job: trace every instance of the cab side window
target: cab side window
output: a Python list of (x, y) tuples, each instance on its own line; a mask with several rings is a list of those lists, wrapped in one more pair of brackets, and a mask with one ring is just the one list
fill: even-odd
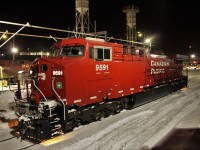
[(103, 61), (103, 49), (99, 48), (96, 49), (97, 53), (95, 54), (97, 54), (96, 58), (100, 60), (102, 59)]
[(91, 47), (89, 49), (89, 58), (94, 58), (94, 49), (95, 48)]
[(104, 59), (109, 60), (110, 58), (110, 49), (104, 49)]
[(131, 47), (131, 55), (136, 55), (136, 51), (135, 47)]
[(125, 55), (129, 52), (126, 51), (128, 51), (128, 47), (127, 46), (123, 46), (123, 55)]
[(144, 50), (139, 49), (139, 56), (143, 56), (144, 54)]
[(111, 61), (112, 59), (112, 49), (107, 47), (94, 47), (94, 51), (93, 49), (94, 55), (94, 59), (97, 61)]

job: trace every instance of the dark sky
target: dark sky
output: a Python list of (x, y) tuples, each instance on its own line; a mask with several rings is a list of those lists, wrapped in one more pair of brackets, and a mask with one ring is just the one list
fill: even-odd
[[(199, 34), (200, 36), (200, 15), (198, 1), (196, 0), (189, 0), (187, 3), (179, 0), (90, 0), (90, 20), (93, 25), (96, 20), (98, 31), (107, 31), (109, 36), (113, 36), (117, 38), (125, 38), (126, 24), (126, 17), (121, 8), (128, 5), (134, 5), (139, 7), (140, 11), (137, 15), (137, 30), (143, 32), (146, 37), (154, 37), (152, 43), (157, 50), (162, 50), (165, 52), (171, 52), (184, 53), (188, 52), (189, 46), (192, 46), (190, 51), (197, 53), (200, 49)], [(29, 22), (31, 25), (35, 25), (49, 27), (63, 29), (69, 29), (73, 30), (75, 25), (75, 0), (57, 1), (49, 1), (48, 3), (44, 1), (36, 1), (29, 0), (27, 1), (17, 1), (17, 4), (7, 1), (1, 2), (0, 16), (0, 20), (21, 23)], [(15, 37), (15, 44), (22, 49), (29, 49), (46, 48), (46, 46), (51, 44), (55, 41), (51, 40), (29, 38)], [(26, 30), (21, 31), (21, 33), (29, 32), (33, 34), (60, 36), (65, 36), (63, 33), (62, 35), (55, 33), (49, 33), (42, 31), (35, 30), (30, 31)], [(0, 23), (0, 31), (8, 30), (14, 32), (20, 27), (12, 29), (12, 26), (6, 26)], [(7, 51), (10, 42), (0, 49), (0, 53)]]

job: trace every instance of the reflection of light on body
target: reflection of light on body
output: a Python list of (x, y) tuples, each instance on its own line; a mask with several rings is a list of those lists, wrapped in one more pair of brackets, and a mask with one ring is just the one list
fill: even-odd
[(77, 132), (74, 131), (73, 133), (68, 133), (64, 135), (58, 136), (48, 140), (42, 142), (41, 145), (45, 146), (49, 146), (60, 142), (68, 140), (74, 137), (75, 135), (76, 137)]

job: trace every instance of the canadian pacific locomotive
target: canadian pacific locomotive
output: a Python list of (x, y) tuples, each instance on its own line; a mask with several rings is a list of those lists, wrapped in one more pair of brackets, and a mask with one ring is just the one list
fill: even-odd
[(81, 124), (89, 123), (119, 112), (123, 109), (131, 109), (135, 107), (166, 95), (183, 87), (187, 86), (187, 76), (183, 76), (183, 65), (182, 63), (184, 59), (183, 55), (169, 55), (171, 56), (151, 54), (148, 48), (136, 45), (128, 45), (109, 42), (93, 38), (71, 38), (64, 39), (54, 45), (54, 57), (38, 58), (31, 67), (31, 72), (30, 79), (26, 80), (25, 87), (22, 89), (18, 83), (18, 89), (15, 94), (15, 100), (17, 105), (16, 110), (19, 122), (18, 130), (22, 138), (31, 139), (39, 142), (51, 138), (56, 135), (62, 134), (72, 130)]

